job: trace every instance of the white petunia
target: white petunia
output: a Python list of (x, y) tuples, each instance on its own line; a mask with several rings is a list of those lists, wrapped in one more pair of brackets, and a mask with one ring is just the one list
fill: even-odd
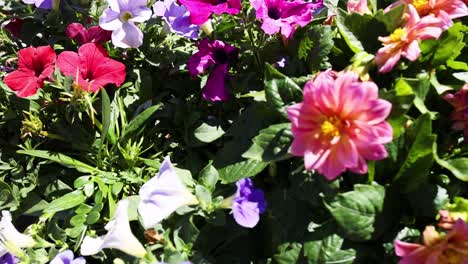
[(128, 212), (128, 200), (125, 199), (118, 202), (115, 214), (113, 218), (105, 227), (107, 234), (96, 238), (86, 236), (83, 241), (80, 252), (83, 256), (93, 255), (99, 252), (104, 248), (117, 249), (135, 257), (143, 257), (146, 255), (146, 251), (143, 246), (133, 234), (129, 225)]
[(159, 173), (142, 186), (139, 192), (141, 199), (138, 207), (138, 211), (143, 220), (143, 224), (146, 229), (154, 228), (155, 225), (170, 215), (179, 208), (185, 205), (191, 205), (198, 204), (198, 200), (196, 198), (184, 185), (176, 173), (168, 156), (166, 157), (160, 168)]
[(29, 248), (34, 246), (35, 242), (30, 236), (20, 233), (15, 227), (12, 223), (12, 217), (10, 211), (2, 211), (2, 217), (0, 223), (0, 257), (6, 254), (9, 252), (16, 256), (21, 255), (21, 248)]

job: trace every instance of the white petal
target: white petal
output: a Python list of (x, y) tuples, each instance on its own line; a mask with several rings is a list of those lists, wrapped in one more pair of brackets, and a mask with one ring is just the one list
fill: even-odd
[(112, 42), (116, 47), (125, 48), (136, 48), (142, 45), (143, 41), (143, 34), (139, 28), (134, 24), (131, 22), (127, 22), (129, 23), (123, 23), (121, 28), (118, 29), (112, 32)]
[(122, 27), (122, 23), (120, 19), (120, 13), (114, 11), (110, 9), (106, 9), (101, 16), (99, 22), (99, 26), (102, 28), (106, 30), (113, 31), (118, 29)]
[(122, 200), (117, 204), (117, 208), (113, 220), (106, 225), (107, 234), (97, 238), (86, 237), (83, 242), (81, 248), (81, 254), (84, 256), (96, 254), (104, 248), (117, 249), (135, 257), (144, 257), (146, 254), (146, 250), (134, 235), (131, 230), (128, 217), (128, 200)]
[(12, 219), (10, 211), (2, 211), (2, 218), (0, 222), (0, 231), (1, 237), (4, 243), (11, 243), (15, 246), (21, 248), (25, 248), (34, 247), (35, 241), (29, 236), (21, 233), (16, 229), (12, 223)]
[(143, 220), (143, 224), (146, 229), (152, 228), (164, 219), (169, 216), (179, 208), (185, 205), (197, 204), (198, 202), (196, 198), (185, 186), (181, 181), (173, 168), (169, 158), (167, 156), (161, 166), (159, 173), (142, 186), (139, 192), (141, 199), (138, 210)]
[(140, 8), (137, 8), (132, 10), (132, 18), (129, 20), (131, 21), (139, 23), (149, 20), (151, 17), (152, 13), (151, 9), (144, 7)]

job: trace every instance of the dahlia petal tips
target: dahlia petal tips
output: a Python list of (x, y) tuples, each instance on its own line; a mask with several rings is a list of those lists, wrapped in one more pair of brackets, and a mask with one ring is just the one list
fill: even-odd
[(287, 111), (291, 123), (294, 139), (290, 150), (293, 155), (304, 157), (304, 162), (306, 170), (316, 170), (330, 180), (334, 180), (342, 173), (347, 170), (357, 173), (362, 174), (367, 172), (366, 160), (379, 160), (384, 158), (388, 155), (383, 145), (392, 141), (392, 128), (385, 120), (389, 115), (391, 108), (391, 103), (378, 98), (378, 87), (372, 82), (360, 82), (357, 74), (353, 72), (342, 72), (338, 73), (328, 70), (319, 74), (305, 85), (303, 102), (290, 106)]

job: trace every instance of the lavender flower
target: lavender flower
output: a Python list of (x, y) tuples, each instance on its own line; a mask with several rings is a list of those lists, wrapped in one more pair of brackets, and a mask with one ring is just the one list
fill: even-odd
[(49, 264), (84, 264), (87, 262), (86, 261), (83, 257), (79, 257), (75, 259), (74, 256), (73, 252), (70, 250), (66, 250), (56, 255)]
[(134, 0), (130, 1), (124, 0), (108, 0), (109, 8), (105, 10), (100, 18), (100, 27), (106, 30), (113, 31), (112, 36), (112, 42), (116, 47), (125, 48), (136, 48), (142, 45), (143, 41), (143, 33), (134, 23), (140, 23), (150, 19), (152, 13), (150, 9), (146, 7), (147, 1), (145, 0)]
[(81, 245), (80, 253), (84, 256), (93, 255), (105, 248), (113, 248), (118, 249), (132, 256), (143, 258), (146, 254), (146, 250), (143, 246), (133, 234), (129, 225), (128, 212), (128, 207), (129, 201), (125, 199), (118, 202), (115, 214), (113, 218), (105, 227), (107, 234), (96, 238), (86, 236)]
[(240, 225), (245, 227), (252, 228), (259, 222), (260, 216), (265, 211), (267, 204), (262, 190), (254, 188), (252, 180), (249, 178), (245, 178), (240, 180), (236, 182), (237, 187), (237, 191), (233, 200), (232, 205), (232, 209), (234, 218), (236, 222)]
[(21, 252), (21, 248), (29, 248), (34, 246), (35, 242), (30, 236), (20, 233), (15, 227), (12, 222), (12, 217), (10, 211), (2, 211), (2, 217), (0, 221), (0, 256), (4, 256), (10, 252), (16, 256), (20, 256), (25, 253)]
[(180, 207), (186, 205), (191, 205), (199, 203), (196, 198), (185, 186), (181, 181), (175, 171), (168, 156), (166, 157), (160, 168), (159, 173), (142, 186), (139, 192), (141, 199), (140, 203), (138, 207), (138, 211), (142, 218), (145, 229), (154, 228), (155, 225), (170, 215)]
[(153, 10), (156, 16), (161, 16), (166, 23), (170, 31), (179, 35), (189, 38), (193, 39), (197, 39), (198, 35), (199, 27), (194, 25), (190, 22), (190, 14), (186, 7), (178, 5), (175, 0), (164, 0), (164, 2), (160, 1), (156, 2), (153, 6)]
[(52, 6), (53, 0), (22, 0), (24, 3), (29, 4), (36, 4), (34, 5), (38, 8), (47, 9), (52, 9)]
[(226, 79), (229, 77), (228, 72), (229, 64), (238, 57), (238, 49), (219, 40), (212, 41), (206, 38), (198, 44), (199, 51), (191, 56), (188, 62), (188, 69), (191, 75), (194, 77), (207, 71), (210, 66), (214, 65), (213, 70), (212, 70), (202, 94), (204, 99), (211, 101), (227, 101), (230, 97), (229, 92), (226, 86)]

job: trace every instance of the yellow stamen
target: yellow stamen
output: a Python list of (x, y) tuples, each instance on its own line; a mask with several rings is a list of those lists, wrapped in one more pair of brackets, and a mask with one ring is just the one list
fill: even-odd
[(322, 123), (320, 127), (322, 134), (323, 135), (327, 137), (336, 137), (340, 135), (340, 131), (342, 124), (340, 119), (334, 116), (332, 117), (327, 117)]
[(456, 251), (451, 249), (447, 249), (442, 252), (443, 253), (439, 255), (438, 259), (438, 263), (445, 264), (456, 264), (461, 263), (462, 259), (462, 258), (461, 254)]
[(390, 39), (394, 42), (401, 41), (404, 36), (406, 36), (407, 32), (407, 30), (403, 28), (398, 28), (390, 35)]
[(121, 15), (120, 18), (122, 22), (126, 22), (132, 18), (133, 17), (132, 13), (128, 11), (124, 11)]
[(419, 15), (424, 16), (428, 14), (430, 12), (431, 8), (429, 5), (429, 1), (427, 0), (413, 0), (413, 5), (416, 9)]

